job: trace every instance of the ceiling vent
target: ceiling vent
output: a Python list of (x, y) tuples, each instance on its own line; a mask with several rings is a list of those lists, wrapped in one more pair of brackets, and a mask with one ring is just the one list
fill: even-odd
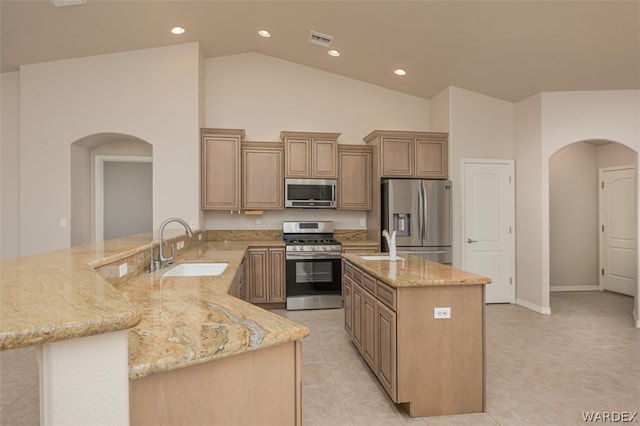
[(329, 47), (332, 42), (334, 38), (333, 36), (321, 33), (314, 31), (310, 31), (309, 39), (308, 40), (310, 43), (325, 47)]
[(50, 1), (54, 6), (58, 7), (69, 6), (85, 4), (87, 0), (50, 0)]

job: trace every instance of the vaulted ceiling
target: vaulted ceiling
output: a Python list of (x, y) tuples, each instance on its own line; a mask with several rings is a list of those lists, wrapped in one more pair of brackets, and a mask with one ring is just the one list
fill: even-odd
[[(640, 2), (636, 1), (312, 1), (224, 1), (90, 0), (79, 6), (55, 7), (47, 0), (1, 0), (1, 71), (14, 71), (27, 64), (198, 41), (206, 58), (249, 52), (256, 52), (429, 99), (447, 86), (452, 85), (510, 101), (517, 101), (542, 91), (579, 90), (640, 89)], [(311, 30), (334, 36), (331, 46), (342, 53), (339, 57), (328, 56), (327, 49), (307, 42)], [(177, 24), (187, 31), (177, 37), (168, 31)], [(258, 36), (257, 30), (267, 28), (273, 36), (266, 39)], [(393, 74), (395, 68), (406, 68), (407, 74), (401, 78)]]

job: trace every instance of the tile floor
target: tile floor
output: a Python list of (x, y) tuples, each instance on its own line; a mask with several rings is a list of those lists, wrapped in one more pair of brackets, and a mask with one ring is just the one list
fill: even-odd
[[(430, 425), (584, 425), (582, 411), (638, 411), (636, 422), (640, 422), (640, 330), (634, 327), (631, 315), (633, 298), (604, 292), (581, 292), (577, 293), (551, 293), (552, 316), (541, 315), (515, 305), (487, 305), (486, 374), (486, 413), (411, 419), (393, 404), (347, 338), (343, 328), (343, 310), (275, 312), (308, 326), (312, 334), (303, 342), (303, 376), (304, 424), (309, 426), (326, 425)], [(34, 349), (26, 349), (0, 352), (0, 425), (37, 425), (39, 418), (37, 366)]]

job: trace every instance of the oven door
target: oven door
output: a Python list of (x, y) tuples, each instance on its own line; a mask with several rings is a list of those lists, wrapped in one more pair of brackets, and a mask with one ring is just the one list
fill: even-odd
[(286, 263), (286, 297), (297, 296), (316, 295), (341, 294), (341, 260), (339, 257), (325, 258), (308, 258), (287, 258)]

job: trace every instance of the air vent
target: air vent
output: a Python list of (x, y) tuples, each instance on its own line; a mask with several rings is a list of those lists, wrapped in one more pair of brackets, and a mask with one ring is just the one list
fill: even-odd
[(308, 40), (310, 43), (325, 47), (329, 47), (332, 42), (334, 38), (333, 36), (321, 33), (315, 31), (311, 31)]

